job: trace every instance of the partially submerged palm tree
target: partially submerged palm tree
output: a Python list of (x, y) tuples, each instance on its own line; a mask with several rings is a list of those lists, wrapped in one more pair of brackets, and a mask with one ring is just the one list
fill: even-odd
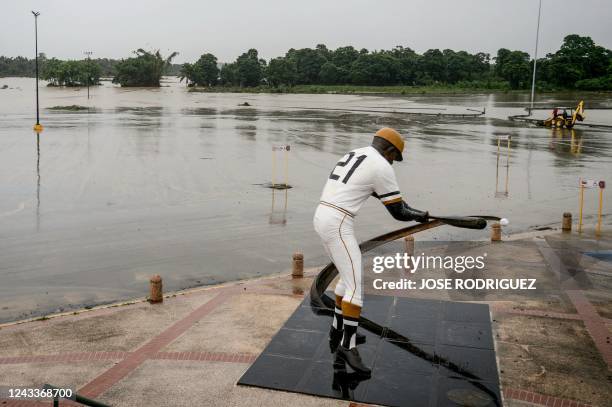
[(139, 55), (144, 55), (154, 58), (155, 76), (161, 78), (165, 72), (166, 68), (171, 64), (172, 59), (178, 55), (178, 52), (172, 52), (165, 60), (162, 56), (159, 49), (156, 50), (154, 54), (146, 51), (142, 49), (138, 49), (136, 53)]
[(182, 66), (179, 73), (179, 78), (180, 82), (182, 82), (184, 78), (186, 81), (186, 85), (189, 86), (190, 82), (193, 82), (194, 71), (194, 67), (193, 64), (187, 63), (186, 63), (182, 65)]
[(159, 49), (154, 52), (149, 52), (141, 48), (133, 52), (136, 54), (136, 58), (130, 58), (126, 60), (122, 60), (116, 67), (117, 74), (113, 80), (113, 82), (122, 84), (120, 86), (160, 86), (160, 80), (169, 65), (178, 52), (174, 52), (164, 59), (160, 53)]

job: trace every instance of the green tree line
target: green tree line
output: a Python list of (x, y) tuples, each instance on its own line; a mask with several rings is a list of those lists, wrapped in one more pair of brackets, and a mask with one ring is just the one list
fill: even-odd
[[(0, 56), (0, 77), (35, 77), (35, 58), (29, 59), (21, 56), (15, 57), (8, 57)], [(105, 58), (92, 58), (90, 61), (100, 67), (100, 77), (110, 77), (114, 76), (115, 70), (115, 65), (120, 61), (118, 60)], [(48, 59), (45, 53), (39, 53), (39, 69), (41, 73), (48, 61), (54, 60), (58, 60), (54, 58)]]
[[(0, 77), (35, 77), (35, 59), (30, 59), (20, 56), (12, 58), (10, 57), (0, 56)], [(44, 56), (44, 53), (39, 55)]]
[[(267, 61), (259, 57), (257, 49), (250, 49), (232, 62), (221, 64), (213, 54), (205, 53), (196, 62), (179, 65), (171, 63), (176, 52), (165, 58), (158, 51), (150, 52), (139, 49), (132, 58), (122, 60), (92, 59), (102, 77), (112, 76), (114, 82), (126, 86), (158, 86), (162, 74), (176, 74), (190, 86), (205, 86), (250, 87), (267, 86), (273, 88), (291, 87), (295, 85), (325, 85), (412, 86), (451, 85), (495, 89), (527, 89), (531, 83), (533, 63), (528, 53), (519, 50), (499, 49), (496, 55), (461, 51), (432, 49), (420, 54), (409, 48), (400, 46), (387, 50), (370, 51), (347, 46), (332, 50), (321, 44), (313, 48), (291, 49), (284, 55)], [(537, 83), (540, 88), (602, 90), (612, 90), (612, 51), (598, 45), (589, 37), (573, 34), (565, 37), (559, 49), (537, 60)], [(55, 73), (49, 80), (58, 84), (80, 83), (77, 61), (58, 61), (41, 55), (40, 61), (43, 73), (48, 63)], [(0, 57), (0, 76), (33, 76), (35, 61), (21, 57), (12, 58)]]
[[(99, 84), (99, 78), (116, 78), (118, 73), (117, 67), (121, 66), (121, 78), (125, 77), (125, 66), (133, 63), (132, 58), (121, 60), (105, 58), (93, 58), (89, 60), (61, 60), (54, 58), (49, 58), (43, 53), (39, 53), (39, 70), (41, 78), (49, 81), (51, 86), (80, 86), (87, 83), (87, 74), (91, 75), (89, 84)], [(22, 57), (8, 57), (0, 56), (0, 77), (35, 77), (35, 60)], [(182, 64), (168, 64), (164, 63), (163, 73), (169, 75), (178, 75), (182, 68)], [(147, 77), (145, 64), (141, 66), (143, 73), (135, 73), (143, 79)], [(147, 53), (155, 56), (157, 51)], [(149, 82), (148, 78), (142, 82)], [(123, 65), (124, 61), (130, 61)], [(137, 78), (131, 82), (137, 82)], [(148, 86), (144, 84), (137, 86)]]
[[(487, 53), (471, 53), (463, 51), (429, 49), (421, 55), (409, 48), (398, 46), (390, 50), (370, 51), (347, 46), (331, 50), (321, 43), (314, 48), (290, 49), (284, 56), (271, 59), (268, 63), (259, 57), (257, 49), (251, 49), (241, 55), (233, 62), (225, 64), (219, 69), (216, 57), (209, 53), (203, 55), (194, 63), (183, 64), (180, 74), (181, 80), (185, 79), (188, 85), (213, 86), (251, 87), (264, 85), (272, 87), (290, 87), (296, 85), (350, 85), (387, 86), (399, 85), (412, 86), (448, 85), (462, 84), (485, 88), (527, 89), (531, 83), (533, 61), (526, 52), (501, 48), (493, 58)], [(595, 44), (591, 38), (574, 34), (566, 36), (559, 50), (538, 60), (537, 82), (539, 86), (567, 89), (612, 90), (612, 51)]]

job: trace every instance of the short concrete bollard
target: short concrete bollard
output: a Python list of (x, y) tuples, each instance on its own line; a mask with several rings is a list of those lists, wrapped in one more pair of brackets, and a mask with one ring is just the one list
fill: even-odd
[(572, 230), (572, 215), (570, 212), (567, 212), (563, 213), (562, 227), (562, 231), (569, 232)]
[(159, 303), (163, 302), (162, 280), (160, 275), (155, 275), (150, 278), (150, 295), (148, 301), (151, 303)]
[(492, 224), (491, 229), (491, 241), (494, 242), (498, 242), (502, 241), (501, 234), (501, 227), (500, 223), (497, 222)]
[(406, 253), (409, 257), (414, 255), (415, 241), (414, 236), (409, 235), (409, 236), (404, 237), (406, 249)]
[(303, 259), (303, 254), (299, 252), (297, 252), (293, 254), (293, 263), (292, 278), (302, 278), (303, 276), (303, 268), (304, 264)]

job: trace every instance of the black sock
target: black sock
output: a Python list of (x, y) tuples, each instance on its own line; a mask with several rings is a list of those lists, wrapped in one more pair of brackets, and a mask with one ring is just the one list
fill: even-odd
[(351, 349), (356, 346), (356, 334), (358, 326), (358, 320), (348, 317), (344, 317), (344, 332), (342, 340), (342, 345), (344, 348)]

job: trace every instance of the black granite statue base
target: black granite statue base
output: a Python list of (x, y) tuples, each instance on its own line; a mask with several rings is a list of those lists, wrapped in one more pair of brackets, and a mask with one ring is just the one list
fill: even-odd
[(365, 363), (372, 368), (371, 378), (364, 378), (341, 363), (334, 363), (335, 356), (330, 349), (328, 337), (332, 314), (327, 310), (312, 308), (308, 296), (302, 303), (240, 380), (239, 384), (349, 400), (372, 404), (396, 406), (502, 406), (488, 305), (380, 296), (366, 296), (362, 316), (384, 327), (380, 336), (359, 327), (360, 332), (366, 335), (366, 343), (358, 347)]

